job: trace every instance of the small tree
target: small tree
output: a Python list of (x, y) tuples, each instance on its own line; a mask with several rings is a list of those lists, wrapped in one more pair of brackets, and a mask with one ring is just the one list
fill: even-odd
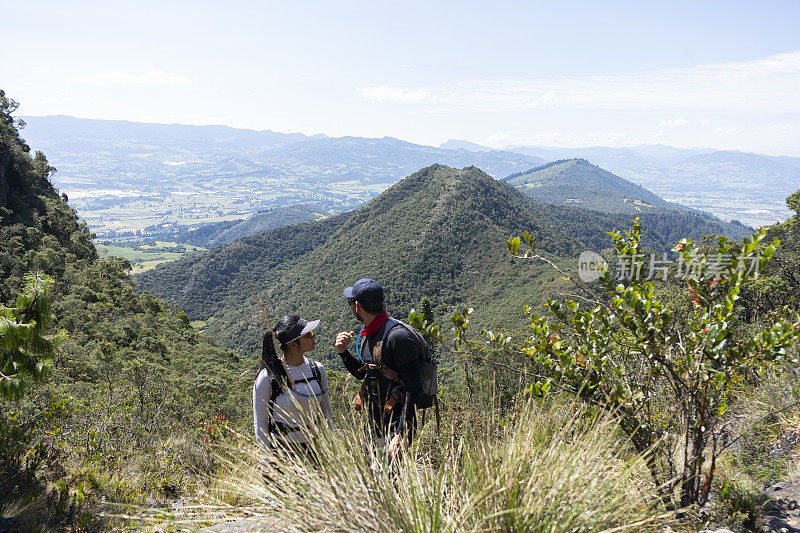
[[(427, 296), (423, 296), (420, 303), (420, 310), (419, 312), (422, 316), (422, 320), (429, 324), (434, 324), (435, 321), (432, 304), (430, 300)], [(423, 336), (433, 350), (435, 349), (436, 341), (435, 337), (427, 333), (423, 332)]]
[(53, 280), (46, 275), (35, 272), (24, 276), (25, 286), (16, 301), (16, 308), (0, 308), (0, 396), (6, 399), (14, 399), (19, 398), (30, 381), (42, 377), (50, 367), (49, 358), (66, 335), (63, 331), (53, 336), (46, 336), (45, 332), (52, 320), (51, 309), (52, 300), (49, 295), (53, 286)]
[(786, 198), (786, 203), (788, 208), (796, 213), (797, 216), (800, 216), (800, 189)]
[[(483, 330), (484, 339), (504, 349), (528, 355), (536, 365), (528, 391), (538, 396), (547, 395), (554, 386), (577, 395), (587, 402), (615, 412), (636, 449), (647, 456), (652, 474), (666, 492), (678, 487), (682, 506), (706, 501), (712, 483), (717, 455), (722, 451), (720, 418), (727, 408), (726, 397), (733, 382), (761, 369), (763, 361), (777, 361), (787, 356), (787, 348), (800, 337), (800, 316), (785, 307), (771, 326), (754, 335), (746, 333), (737, 314), (736, 302), (742, 283), (755, 279), (774, 253), (779, 241), (764, 245), (764, 230), (739, 244), (729, 243), (725, 237), (717, 238), (715, 254), (703, 255), (688, 238), (680, 241), (674, 249), (689, 275), (687, 290), (693, 304), (689, 319), (679, 322), (670, 308), (655, 296), (654, 283), (632, 274), (621, 284), (607, 268), (600, 278), (601, 295), (559, 270), (582, 294), (564, 302), (548, 300), (546, 305), (553, 317), (548, 319), (524, 308), (532, 335), (520, 343), (506, 335)], [(638, 218), (629, 233), (610, 232), (616, 252), (629, 263), (629, 272), (636, 273), (643, 265)], [(554, 264), (536, 252), (533, 238), (527, 233), (507, 241), (509, 251), (517, 258), (543, 260), (558, 270)], [(469, 346), (465, 334), (471, 308), (452, 315), (455, 351)], [(442, 339), (438, 326), (425, 325), (427, 330)], [(526, 252), (520, 252), (523, 240), (530, 247)], [(676, 462), (675, 449), (682, 451)]]
[[(719, 452), (720, 417), (727, 408), (725, 397), (734, 379), (758, 370), (759, 361), (776, 361), (786, 357), (786, 350), (800, 335), (800, 324), (787, 307), (771, 327), (749, 337), (737, 328), (736, 302), (742, 283), (755, 279), (774, 253), (779, 241), (763, 246), (764, 230), (735, 246), (724, 237), (718, 237), (716, 254), (702, 255), (690, 240), (684, 239), (674, 248), (688, 274), (687, 291), (694, 305), (690, 318), (682, 324), (673, 320), (673, 312), (655, 297), (653, 281), (643, 281), (640, 276), (629, 276), (622, 285), (607, 269), (600, 280), (611, 301), (598, 299), (576, 282), (588, 297), (580, 303), (572, 299), (563, 304), (549, 299), (547, 306), (556, 320), (553, 324), (526, 308), (533, 335), (523, 349), (549, 376), (532, 384), (531, 392), (545, 395), (553, 383), (564, 385), (592, 403), (610, 408), (621, 414), (622, 425), (639, 451), (653, 450), (662, 463), (651, 461), (652, 472), (664, 481), (678, 479), (682, 505), (706, 501), (714, 474), (715, 460)], [(629, 233), (610, 232), (618, 257), (641, 264), (640, 229), (638, 219)], [(509, 250), (518, 257), (536, 257), (533, 239), (527, 233), (522, 236), (531, 249), (521, 255), (519, 237), (508, 241)], [(681, 464), (675, 466), (672, 445), (675, 438), (683, 438)], [(710, 445), (711, 450), (709, 466), (705, 452)]]

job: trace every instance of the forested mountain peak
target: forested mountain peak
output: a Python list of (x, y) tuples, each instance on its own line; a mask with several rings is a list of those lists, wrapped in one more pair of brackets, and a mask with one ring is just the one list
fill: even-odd
[(655, 208), (668, 207), (670, 204), (644, 188), (609, 172), (581, 158), (559, 160), (522, 172), (508, 176), (503, 180), (537, 200), (560, 205), (571, 204), (584, 208), (613, 213), (634, 213)]
[[(607, 230), (630, 225), (632, 217), (536, 202), (508, 184), (496, 180), (476, 167), (456, 168), (435, 164), (411, 174), (359, 209), (333, 217), (269, 230), (199, 254), (193, 254), (137, 276), (141, 288), (180, 305), (193, 319), (207, 321), (206, 332), (222, 343), (248, 354), (256, 350), (264, 328), (259, 311), (237, 271), (236, 262), (251, 279), (267, 305), (269, 313), (277, 317), (292, 312), (323, 319), (321, 335), (353, 326), (349, 311), (342, 303), (341, 290), (363, 276), (379, 280), (385, 284), (389, 310), (403, 317), (427, 295), (441, 311), (465, 304), (479, 304), (486, 316), (498, 319), (526, 304), (535, 303), (556, 278), (551, 271), (515, 268), (506, 253), (505, 238), (528, 231), (537, 237), (537, 250), (571, 262), (582, 250), (605, 248), (608, 244)], [(666, 251), (685, 234), (719, 232), (722, 228), (694, 213), (643, 213), (647, 246)]]
[[(401, 317), (418, 304), (422, 296), (429, 296), (440, 310), (482, 301), (487, 315), (504, 316), (503, 308), (509, 310), (534, 302), (557, 276), (544, 269), (519, 269), (512, 264), (505, 249), (505, 239), (526, 230), (536, 235), (542, 252), (569, 259), (585, 248), (598, 249), (607, 245), (607, 230), (630, 222), (587, 211), (535, 202), (510, 186), (496, 180), (476, 167), (458, 169), (436, 164), (420, 170), (391, 187), (362, 208), (330, 218), (270, 230), (200, 254), (195, 254), (138, 275), (140, 287), (180, 305), (194, 319), (207, 321), (207, 332), (220, 342), (249, 354), (256, 349), (264, 328), (259, 311), (237, 271), (233, 257), (264, 299), (270, 314), (277, 317), (292, 312), (322, 319), (321, 336), (353, 325), (349, 311), (342, 303), (342, 289), (363, 276), (379, 280), (385, 285), (389, 310)], [(653, 235), (652, 245), (664, 246), (659, 237)]]

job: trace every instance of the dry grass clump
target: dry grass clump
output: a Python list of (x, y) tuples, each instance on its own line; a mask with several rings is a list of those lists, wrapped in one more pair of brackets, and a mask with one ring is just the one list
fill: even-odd
[[(364, 441), (363, 419), (343, 419), (342, 428), (318, 440), (313, 459), (292, 459), (257, 449), (247, 437), (224, 449), (225, 472), (197, 494), (194, 503), (173, 509), (166, 522), (195, 526), (247, 518), (273, 531), (379, 531), (394, 532), (519, 531), (564, 532), (616, 530), (643, 530), (655, 526), (656, 506), (652, 484), (640, 457), (631, 454), (611, 418), (592, 417), (579, 407), (570, 410), (557, 405), (542, 406), (528, 401), (505, 423), (491, 418), (483, 428), (464, 427), (465, 419), (451, 418), (440, 436), (433, 438), (429, 427), (419, 440), (401, 459), (390, 466), (383, 451)], [(435, 455), (421, 451), (432, 447), (431, 438), (438, 441), (439, 452)]]

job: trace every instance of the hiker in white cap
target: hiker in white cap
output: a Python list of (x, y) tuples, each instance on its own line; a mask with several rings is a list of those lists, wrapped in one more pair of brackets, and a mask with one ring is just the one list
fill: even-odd
[(332, 416), (328, 388), (328, 378), (322, 364), (303, 355), (316, 347), (314, 331), (320, 320), (308, 322), (297, 315), (289, 315), (284, 317), (275, 326), (274, 335), (280, 344), (283, 355), (280, 359), (275, 350), (272, 332), (268, 330), (263, 337), (261, 368), (256, 379), (253, 390), (254, 429), (257, 441), (270, 448), (282, 448), (306, 453), (310, 451), (315, 432), (320, 426), (320, 414), (326, 420), (329, 427), (332, 422)]

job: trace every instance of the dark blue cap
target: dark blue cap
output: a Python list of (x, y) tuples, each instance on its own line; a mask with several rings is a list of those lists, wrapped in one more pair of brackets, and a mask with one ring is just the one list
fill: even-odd
[(360, 302), (372, 302), (378, 300), (383, 300), (384, 296), (383, 288), (380, 283), (371, 279), (359, 279), (352, 287), (347, 287), (343, 292), (344, 297), (350, 299), (354, 299)]

